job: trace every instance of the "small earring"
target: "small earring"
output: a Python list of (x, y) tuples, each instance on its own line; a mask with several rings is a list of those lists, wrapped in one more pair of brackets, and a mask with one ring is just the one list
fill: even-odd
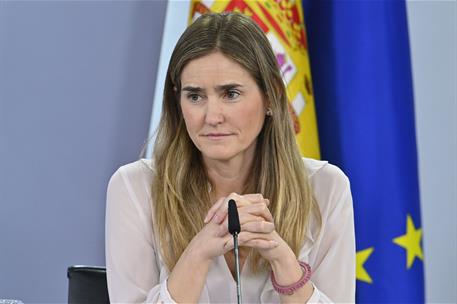
[(273, 114), (272, 109), (271, 108), (267, 108), (266, 111), (266, 115), (268, 116), (272, 116)]

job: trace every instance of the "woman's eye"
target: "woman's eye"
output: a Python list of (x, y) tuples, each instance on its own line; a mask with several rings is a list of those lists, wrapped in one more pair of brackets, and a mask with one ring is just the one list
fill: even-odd
[(187, 99), (191, 101), (192, 103), (196, 103), (200, 102), (202, 98), (197, 94), (189, 94), (187, 97)]
[(240, 93), (238, 91), (234, 90), (229, 90), (226, 95), (227, 98), (231, 100), (237, 99), (240, 95)]

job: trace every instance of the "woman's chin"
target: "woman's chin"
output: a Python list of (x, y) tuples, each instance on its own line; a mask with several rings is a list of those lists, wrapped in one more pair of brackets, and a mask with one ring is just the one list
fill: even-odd
[(231, 152), (224, 150), (226, 151), (201, 151), (203, 156), (203, 159), (206, 159), (212, 161), (218, 161), (225, 162), (229, 161), (235, 157), (237, 155), (234, 153), (229, 153)]

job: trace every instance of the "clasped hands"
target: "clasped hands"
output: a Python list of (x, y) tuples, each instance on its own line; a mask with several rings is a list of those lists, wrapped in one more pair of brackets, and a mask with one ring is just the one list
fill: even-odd
[(204, 220), (205, 224), (204, 228), (199, 232), (191, 243), (199, 247), (200, 254), (207, 259), (211, 259), (217, 256), (222, 255), (232, 249), (234, 245), (232, 236), (228, 233), (228, 201), (233, 198), (237, 205), (241, 229), (238, 238), (238, 242), (239, 246), (250, 247), (258, 250), (261, 256), (271, 263), (279, 259), (286, 254), (290, 254), (291, 250), (287, 244), (278, 234), (275, 230), (274, 220), (268, 208), (269, 200), (264, 198), (261, 194), (252, 194), (240, 195), (233, 193), (228, 196), (221, 198), (215, 202), (208, 212)]

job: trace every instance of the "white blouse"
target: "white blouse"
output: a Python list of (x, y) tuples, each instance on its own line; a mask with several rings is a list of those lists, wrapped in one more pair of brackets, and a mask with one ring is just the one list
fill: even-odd
[[(111, 303), (175, 303), (168, 292), (167, 285), (168, 271), (162, 260), (159, 248), (157, 247), (158, 239), (152, 225), (151, 197), (152, 169), (150, 160), (143, 159), (119, 168), (110, 179), (107, 191), (106, 224), (106, 260), (108, 287)], [(352, 199), (348, 179), (341, 170), (329, 163), (305, 158), (304, 161), (315, 197), (319, 205), (322, 217), (322, 226), (319, 236), (315, 224), (311, 221), (307, 236), (299, 255), (299, 260), (306, 261), (311, 267), (313, 272), (311, 279), (314, 286), (314, 291), (308, 303), (355, 302), (355, 243)], [(236, 303), (236, 285), (223, 256), (216, 257), (208, 272), (206, 282), (201, 293), (199, 303)], [(274, 291), (267, 272), (252, 274), (248, 265), (244, 265), (241, 275), (242, 297), (244, 303), (280, 303), (279, 295)]]

